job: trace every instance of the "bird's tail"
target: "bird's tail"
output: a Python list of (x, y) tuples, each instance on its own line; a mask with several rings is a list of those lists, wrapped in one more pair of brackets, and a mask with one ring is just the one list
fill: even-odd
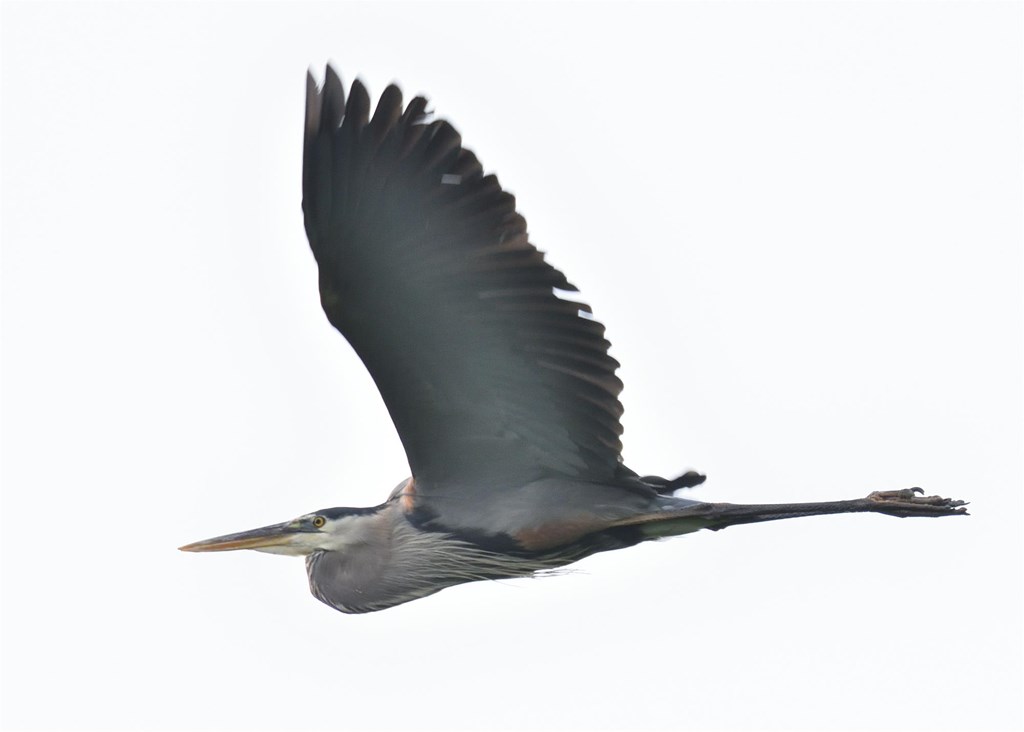
[(695, 487), (705, 482), (707, 476), (696, 471), (691, 470), (672, 479), (668, 479), (658, 476), (649, 475), (640, 477), (641, 481), (655, 488), (658, 493), (664, 495), (671, 495), (674, 491), (682, 489)]

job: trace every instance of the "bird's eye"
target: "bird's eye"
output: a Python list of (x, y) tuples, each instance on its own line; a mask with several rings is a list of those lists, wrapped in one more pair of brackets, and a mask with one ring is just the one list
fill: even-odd
[(326, 521), (324, 517), (320, 516), (315, 516), (312, 520), (312, 525), (316, 528), (321, 528), (325, 525)]

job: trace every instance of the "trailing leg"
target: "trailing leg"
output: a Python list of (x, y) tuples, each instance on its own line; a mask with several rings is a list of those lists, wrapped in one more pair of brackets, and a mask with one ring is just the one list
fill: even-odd
[(697, 503), (678, 508), (669, 508), (658, 513), (642, 515), (623, 520), (615, 525), (640, 525), (645, 534), (652, 537), (677, 535), (703, 529), (719, 530), (735, 525), (809, 516), (864, 512), (879, 513), (899, 517), (937, 517), (967, 514), (964, 501), (936, 496), (924, 496), (921, 488), (890, 491), (876, 491), (863, 498), (842, 501), (774, 504)]

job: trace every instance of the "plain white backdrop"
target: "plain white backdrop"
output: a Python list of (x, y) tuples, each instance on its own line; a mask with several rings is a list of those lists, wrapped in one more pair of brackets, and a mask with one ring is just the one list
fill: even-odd
[[(4, 3), (2, 41), (3, 268), (2, 723), (6, 729), (184, 730), (399, 729), (1020, 729), (1022, 716), (1022, 11), (1020, 3), (725, 3), (682, 4)], [(588, 559), (567, 577), (467, 585), (378, 614), (345, 617), (309, 596), (302, 561), (251, 553), (188, 556), (174, 548), (189, 541), (287, 519), (324, 506), (377, 504), (408, 470), (400, 445), (368, 374), (322, 313), (299, 208), (304, 74), (332, 59), (347, 82), (359, 74), (375, 96), (393, 79), (411, 96), (422, 91), (517, 198), (537, 245), (577, 284), (607, 328), (625, 383), (625, 461), (637, 471), (673, 475), (692, 466), (710, 475), (697, 498), (746, 502), (843, 499), (910, 485), (972, 501), (972, 517), (937, 521), (858, 516), (810, 519), (705, 533)]]

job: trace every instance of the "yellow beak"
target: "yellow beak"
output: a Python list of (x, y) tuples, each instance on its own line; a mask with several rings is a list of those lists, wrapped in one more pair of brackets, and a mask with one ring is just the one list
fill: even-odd
[(297, 535), (304, 533), (292, 522), (286, 522), (243, 532), (225, 535), (184, 545), (178, 548), (182, 551), (195, 552), (205, 552), (226, 551), (246, 549), (266, 549), (272, 547), (291, 546)]

